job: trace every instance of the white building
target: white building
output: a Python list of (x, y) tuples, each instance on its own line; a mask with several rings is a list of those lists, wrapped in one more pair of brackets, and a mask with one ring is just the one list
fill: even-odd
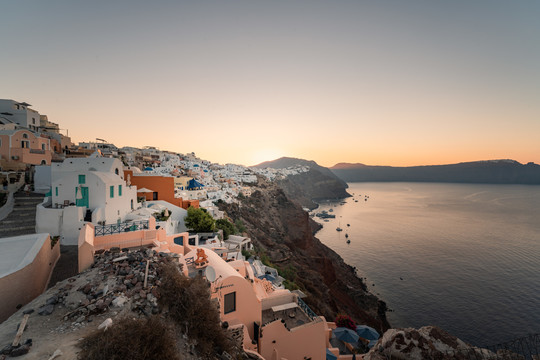
[(40, 114), (36, 111), (29, 108), (31, 105), (25, 102), (18, 102), (13, 100), (5, 99), (0, 99), (0, 116), (9, 120), (19, 125), (27, 128), (31, 130), (38, 131), (40, 126)]
[(85, 221), (95, 224), (114, 224), (126, 221), (126, 215), (139, 206), (136, 199), (136, 187), (128, 186), (123, 178), (122, 164), (119, 159), (102, 157), (95, 154), (88, 158), (68, 158), (62, 163), (52, 163), (51, 168), (51, 196), (42, 204), (38, 205), (36, 217), (36, 232), (47, 232), (54, 236), (60, 234), (63, 245), (77, 244), (78, 234)]

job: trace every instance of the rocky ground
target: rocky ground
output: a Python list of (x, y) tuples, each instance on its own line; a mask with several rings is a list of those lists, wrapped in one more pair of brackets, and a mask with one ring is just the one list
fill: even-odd
[[(76, 359), (79, 351), (78, 342), (106, 321), (113, 323), (118, 316), (129, 316), (136, 317), (159, 313), (157, 301), (160, 281), (156, 273), (158, 265), (172, 255), (162, 254), (146, 249), (131, 251), (116, 249), (98, 255), (92, 268), (78, 275), (59, 282), (33, 301), (25, 306), (0, 325), (0, 359), (9, 357), (20, 356), (20, 359), (49, 359), (55, 352), (63, 354), (59, 359)], [(19, 347), (12, 346), (18, 327), (25, 314), (30, 314)], [(184, 359), (196, 359), (188, 342), (181, 342), (179, 346), (185, 354)], [(146, 277), (146, 265), (148, 264), (148, 273)]]

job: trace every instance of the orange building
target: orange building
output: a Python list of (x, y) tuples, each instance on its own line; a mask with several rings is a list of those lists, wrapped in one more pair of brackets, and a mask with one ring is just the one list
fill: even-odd
[[(184, 200), (181, 198), (175, 198), (174, 178), (172, 177), (156, 175), (141, 175), (133, 174), (133, 170), (124, 170), (124, 178), (133, 185), (137, 186), (138, 192), (138, 197), (145, 197), (145, 200), (149, 201), (156, 200), (161, 200), (166, 201), (176, 206), (186, 209), (190, 206), (195, 208), (199, 208), (199, 200)], [(147, 190), (143, 192), (138, 191), (143, 189), (143, 188)]]

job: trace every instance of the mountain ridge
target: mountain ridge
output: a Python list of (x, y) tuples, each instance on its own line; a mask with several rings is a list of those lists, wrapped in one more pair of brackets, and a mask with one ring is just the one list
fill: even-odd
[(540, 184), (540, 166), (532, 162), (522, 164), (512, 159), (501, 159), (497, 160), (487, 160), (440, 165), (428, 165), (400, 167), (344, 163), (338, 163), (329, 169), (341, 179), (347, 182), (432, 182), (465, 183), (510, 184)]

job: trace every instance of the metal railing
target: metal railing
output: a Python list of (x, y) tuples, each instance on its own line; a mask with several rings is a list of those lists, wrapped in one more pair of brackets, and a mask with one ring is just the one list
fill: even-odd
[(102, 236), (115, 234), (132, 231), (136, 231), (145, 229), (149, 229), (149, 221), (134, 221), (132, 222), (125, 222), (117, 224), (103, 225), (95, 225), (95, 236)]
[(304, 301), (298, 297), (297, 300), (298, 300), (298, 304), (303, 311), (309, 316), (311, 320), (315, 320), (318, 316), (314, 313)]

